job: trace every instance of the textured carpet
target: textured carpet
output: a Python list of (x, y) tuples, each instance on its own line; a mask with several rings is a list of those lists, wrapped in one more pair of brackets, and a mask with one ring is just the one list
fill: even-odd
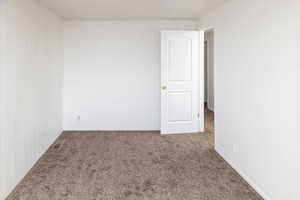
[(213, 149), (213, 133), (162, 136), (154, 132), (133, 133), (127, 132), (69, 132), (61, 135), (58, 139), (43, 156), (10, 196), (7, 200), (123, 200), (231, 200), (262, 200), (259, 196), (244, 182), (236, 172), (219, 157)]

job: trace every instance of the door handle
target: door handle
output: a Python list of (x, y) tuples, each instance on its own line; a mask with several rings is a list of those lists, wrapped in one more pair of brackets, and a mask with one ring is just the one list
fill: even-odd
[(166, 88), (167, 90), (167, 86), (161, 86), (161, 89), (165, 90)]

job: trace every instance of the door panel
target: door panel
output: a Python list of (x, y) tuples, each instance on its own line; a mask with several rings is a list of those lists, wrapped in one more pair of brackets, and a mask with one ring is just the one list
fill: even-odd
[(172, 123), (181, 122), (191, 122), (192, 118), (192, 93), (189, 91), (185, 92), (172, 92), (168, 93), (168, 122), (174, 122)]
[(192, 78), (192, 74), (191, 76), (192, 70), (192, 40), (188, 38), (175, 38), (169, 40), (169, 47), (168, 45), (169, 53), (168, 72), (168, 80), (171, 81), (190, 81)]
[(161, 134), (184, 133), (188, 133), (199, 132), (200, 128), (199, 112), (200, 102), (199, 60), (200, 56), (199, 51), (200, 42), (199, 41), (199, 32), (195, 31), (164, 31), (162, 34), (162, 51), (161, 82), (162, 86), (161, 93)]

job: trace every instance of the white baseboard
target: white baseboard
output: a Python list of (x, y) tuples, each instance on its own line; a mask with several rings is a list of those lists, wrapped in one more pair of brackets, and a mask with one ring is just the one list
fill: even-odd
[(231, 159), (227, 158), (229, 157), (219, 151), (217, 148), (215, 148), (216, 152), (233, 168), (249, 185), (265, 200), (271, 200), (271, 198), (266, 195), (261, 189), (256, 186), (253, 181), (250, 181), (252, 180), (241, 171), (243, 170), (241, 170), (233, 163)]

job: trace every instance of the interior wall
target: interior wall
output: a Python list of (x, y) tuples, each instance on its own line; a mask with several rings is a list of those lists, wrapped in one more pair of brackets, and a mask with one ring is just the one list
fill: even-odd
[(4, 188), (2, 187), (4, 183), (2, 177), (4, 176), (3, 171), (4, 173), (1, 163), (5, 162), (4, 161), (3, 156), (3, 146), (4, 142), (2, 136), (5, 131), (4, 114), (5, 105), (4, 100), (4, 89), (5, 89), (4, 85), (5, 81), (4, 70), (4, 66), (5, 60), (4, 62), (5, 57), (4, 53), (5, 41), (5, 33), (4, 29), (5, 25), (5, 18), (6, 14), (5, 11), (6, 5), (6, 1), (0, 1), (0, 199), (3, 199), (1, 194), (5, 193), (4, 192)]
[(208, 54), (206, 62), (207, 66), (206, 73), (206, 96), (207, 104), (208, 108), (212, 111), (214, 111), (214, 32), (212, 31), (206, 31), (204, 35), (204, 40), (207, 41), (207, 52)]
[(215, 124), (216, 150), (267, 200), (298, 200), (300, 195), (299, 185), (300, 171), (300, 148), (299, 144), (300, 136), (299, 118), (300, 108), (299, 100), (300, 70), (299, 54), (300, 50), (300, 25), (299, 21), (300, 15), (300, 0), (264, 0), (254, 0), (250, 2), (246, 0), (232, 0), (203, 17), (200, 22), (202, 28), (215, 27), (215, 38), (216, 55), (215, 62), (216, 89), (215, 97)]
[(194, 30), (198, 27), (196, 21), (66, 21), (64, 27), (64, 53), (65, 57), (64, 90), (64, 130), (160, 130), (160, 44), (160, 34), (162, 30)]
[(62, 115), (63, 61), (62, 38), (62, 23), (61, 19), (53, 14), (48, 10), (42, 7), (34, 0), (1, 0), (1, 6), (7, 4), (1, 9), (5, 9), (5, 26), (1, 26), (1, 31), (5, 38), (5, 43), (1, 43), (1, 53), (4, 52), (5, 60), (2, 66), (1, 77), (5, 77), (1, 84), (5, 81), (1, 88), (4, 99), (4, 104), (1, 108), (1, 113), (3, 116), (2, 123), (6, 125), (5, 129), (1, 129), (1, 162), (0, 166), (1, 176), (0, 189), (1, 187), (0, 199), (4, 199), (12, 190), (33, 165), (42, 154), (62, 131)]

